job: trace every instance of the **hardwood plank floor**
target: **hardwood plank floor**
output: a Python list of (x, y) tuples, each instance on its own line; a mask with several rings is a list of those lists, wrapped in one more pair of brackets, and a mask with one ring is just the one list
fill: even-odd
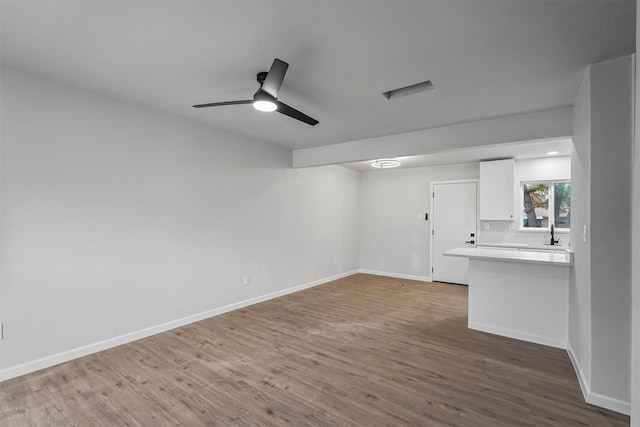
[(15, 379), (0, 383), (0, 426), (28, 426), (382, 426), (628, 426), (630, 418), (585, 404), (566, 351), (478, 332), (467, 329), (467, 287), (359, 274), (334, 282), (245, 308), (79, 359)]

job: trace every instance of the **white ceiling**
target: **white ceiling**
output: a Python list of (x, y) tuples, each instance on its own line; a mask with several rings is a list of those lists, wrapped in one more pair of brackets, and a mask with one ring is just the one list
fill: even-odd
[[(551, 139), (553, 140), (536, 141), (508, 144), (499, 144), (478, 148), (454, 150), (430, 154), (399, 157), (393, 157), (401, 162), (401, 167), (406, 168), (473, 163), (485, 161), (513, 158), (517, 160), (546, 157), (555, 152), (554, 156), (571, 156), (572, 139)], [(377, 171), (383, 171), (388, 169), (373, 168), (370, 161), (343, 163), (343, 166), (362, 172)]]
[[(495, 0), (439, 1), (15, 1), (0, 1), (0, 53), (2, 62), (200, 122), (258, 140), (298, 149), (425, 129), (432, 127), (572, 105), (585, 65), (631, 53), (635, 50), (635, 1), (499, 1)], [(191, 104), (250, 98), (258, 86), (254, 74), (269, 68), (275, 56), (291, 64), (280, 93), (280, 100), (321, 121), (314, 128), (279, 114), (259, 113), (247, 105), (196, 109)], [(430, 79), (436, 89), (387, 102), (381, 92)]]

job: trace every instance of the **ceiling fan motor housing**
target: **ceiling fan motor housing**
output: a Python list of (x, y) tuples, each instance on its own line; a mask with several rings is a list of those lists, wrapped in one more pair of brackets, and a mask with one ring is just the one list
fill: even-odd
[(257, 80), (261, 87), (264, 82), (268, 73), (269, 72), (263, 71), (258, 73), (257, 74)]

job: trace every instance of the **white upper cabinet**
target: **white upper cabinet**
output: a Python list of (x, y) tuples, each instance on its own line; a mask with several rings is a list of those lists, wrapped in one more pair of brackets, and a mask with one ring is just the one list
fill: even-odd
[(506, 160), (500, 160), (484, 162), (480, 162), (479, 177), (479, 184), (480, 190), (479, 197), (480, 215), (480, 220), (514, 220), (514, 166), (515, 162), (512, 158)]

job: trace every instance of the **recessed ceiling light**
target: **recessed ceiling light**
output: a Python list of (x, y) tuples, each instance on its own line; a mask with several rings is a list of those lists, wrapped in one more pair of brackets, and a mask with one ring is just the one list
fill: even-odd
[(404, 87), (388, 91), (383, 93), (383, 96), (388, 100), (394, 99), (400, 97), (415, 94), (427, 90), (434, 89), (434, 86), (430, 80), (418, 83)]
[(546, 154), (551, 156), (552, 155), (556, 155), (560, 153), (557, 151), (549, 151), (551, 152), (547, 152)]
[(397, 167), (401, 165), (400, 161), (396, 159), (377, 159), (377, 160), (372, 161), (371, 166), (377, 168), (392, 168)]

